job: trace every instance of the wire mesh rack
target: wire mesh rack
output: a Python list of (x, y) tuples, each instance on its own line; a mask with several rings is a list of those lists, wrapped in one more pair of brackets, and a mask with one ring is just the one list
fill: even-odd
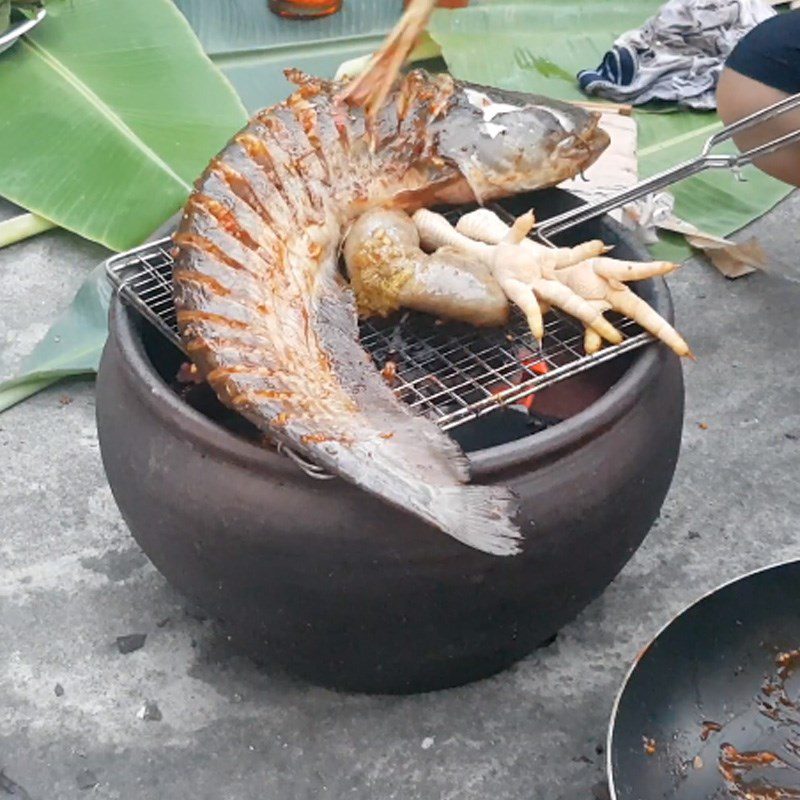
[[(509, 325), (502, 329), (479, 329), (461, 324), (443, 323), (421, 314), (405, 313), (399, 319), (362, 321), (359, 339), (397, 395), (416, 414), (427, 416), (447, 431), (503, 407), (518, 403), (536, 392), (651, 342), (653, 338), (627, 317), (610, 318), (626, 337), (620, 345), (609, 346), (590, 356), (583, 351), (583, 326), (555, 310), (546, 317), (544, 338), (540, 346), (530, 332), (523, 316), (515, 312)], [(106, 265), (107, 273), (125, 301), (145, 317), (176, 347), (182, 350), (172, 293), (172, 241), (167, 237), (111, 258)], [(500, 206), (494, 210), (508, 216)], [(459, 213), (451, 212), (451, 222)]]

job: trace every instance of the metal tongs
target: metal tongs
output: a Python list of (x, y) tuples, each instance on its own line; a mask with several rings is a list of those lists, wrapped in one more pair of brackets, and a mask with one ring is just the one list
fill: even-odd
[(709, 169), (725, 168), (735, 172), (758, 158), (800, 141), (800, 129), (777, 138), (749, 150), (733, 154), (717, 154), (710, 152), (721, 143), (731, 140), (733, 136), (741, 131), (754, 127), (787, 112), (800, 107), (800, 94), (796, 94), (727, 126), (707, 139), (701, 152), (698, 156), (659, 173), (617, 194), (602, 200), (581, 206), (543, 221), (535, 226), (533, 233), (542, 243), (554, 246), (549, 237), (666, 188), (681, 180)]
[(0, 53), (8, 49), (19, 39), (39, 24), (46, 17), (46, 10), (43, 5), (37, 5), (35, 16), (26, 18), (0, 34)]

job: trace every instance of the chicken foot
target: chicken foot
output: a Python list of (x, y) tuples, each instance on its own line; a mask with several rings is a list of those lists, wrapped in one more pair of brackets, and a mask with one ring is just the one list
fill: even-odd
[[(633, 320), (646, 330), (669, 346), (678, 356), (694, 357), (684, 340), (671, 325), (624, 283), (668, 274), (677, 268), (676, 264), (664, 261), (636, 262), (612, 259), (597, 253), (583, 259), (572, 257), (578, 248), (548, 248), (527, 238), (527, 234), (533, 226), (533, 215), (523, 215), (510, 227), (488, 209), (480, 209), (461, 218), (455, 230), (489, 244), (508, 242), (510, 237), (533, 259), (539, 259), (543, 265), (543, 271), (568, 290), (573, 297), (580, 298), (591, 307), (597, 318), (601, 318), (604, 312), (614, 310)], [(584, 317), (564, 305), (554, 302), (545, 294), (540, 298), (578, 318), (587, 328), (584, 345), (588, 353), (595, 352), (601, 344), (597, 334), (603, 335), (595, 324), (587, 324), (588, 316)], [(498, 262), (498, 270), (514, 269)], [(538, 285), (535, 281), (530, 286), (536, 295)]]
[[(579, 320), (599, 336), (614, 344), (622, 342), (622, 336), (602, 315), (597, 308), (555, 279), (556, 271), (569, 265), (580, 263), (593, 256), (606, 251), (606, 246), (599, 240), (584, 243), (573, 248), (564, 248), (557, 252), (533, 242), (530, 249), (521, 246), (534, 222), (532, 214), (524, 215), (510, 228), (495, 217), (503, 227), (503, 235), (495, 238), (486, 231), (484, 236), (472, 238), (454, 227), (441, 215), (422, 209), (414, 214), (413, 219), (420, 233), (420, 241), (427, 250), (446, 245), (468, 252), (489, 266), (495, 278), (509, 299), (524, 313), (533, 336), (541, 343), (544, 333), (543, 315), (551, 307), (556, 307)], [(478, 238), (494, 238), (495, 242), (477, 241)]]

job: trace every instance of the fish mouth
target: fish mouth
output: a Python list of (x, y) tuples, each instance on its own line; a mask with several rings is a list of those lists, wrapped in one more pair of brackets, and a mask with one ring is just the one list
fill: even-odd
[(572, 164), (576, 173), (584, 170), (591, 166), (607, 148), (610, 143), (610, 136), (604, 129), (599, 126), (599, 115), (594, 115), (588, 127), (582, 133), (575, 133), (561, 143), (559, 150), (559, 156)]

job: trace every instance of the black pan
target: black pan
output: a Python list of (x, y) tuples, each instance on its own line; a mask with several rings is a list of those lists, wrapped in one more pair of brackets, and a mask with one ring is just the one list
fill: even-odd
[(800, 627), (800, 560), (763, 569), (733, 581), (697, 601), (666, 626), (638, 658), (619, 693), (611, 718), (608, 746), (608, 767), (611, 796), (617, 800), (697, 800), (735, 798), (751, 800), (780, 800), (800, 797), (800, 650)]

